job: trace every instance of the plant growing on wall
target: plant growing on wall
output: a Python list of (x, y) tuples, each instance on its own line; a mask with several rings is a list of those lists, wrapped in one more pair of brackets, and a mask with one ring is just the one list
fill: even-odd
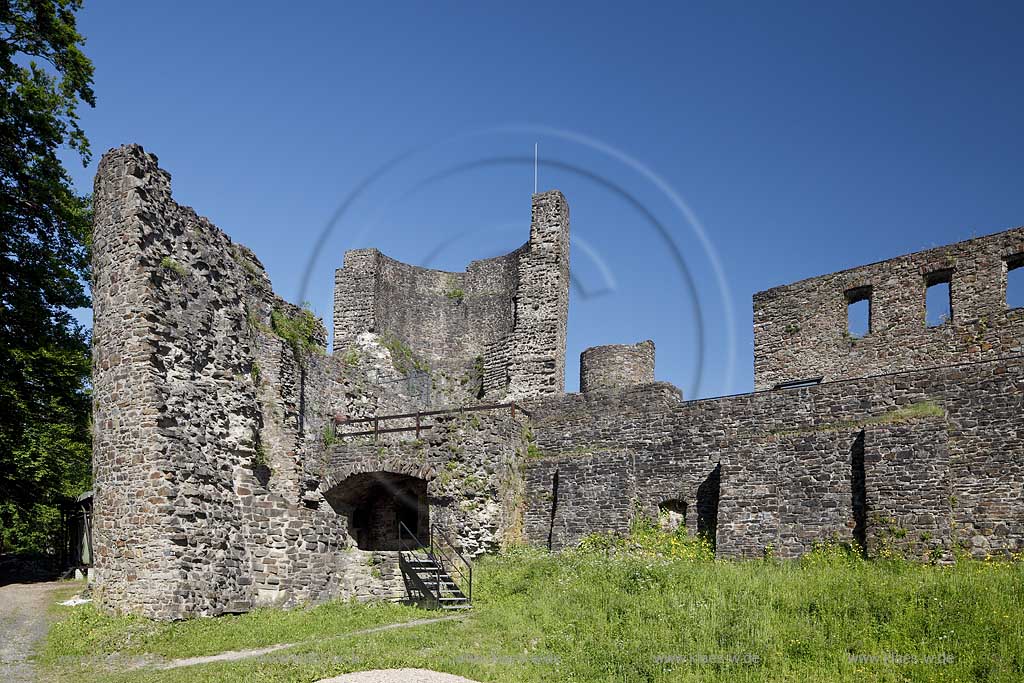
[(333, 422), (328, 421), (328, 423), (324, 425), (323, 432), (323, 440), (324, 446), (329, 447), (334, 445), (339, 442), (339, 441)]
[(180, 277), (184, 277), (187, 273), (185, 267), (169, 256), (165, 256), (160, 260), (160, 265), (163, 269), (171, 271), (178, 275)]
[(414, 370), (429, 373), (431, 368), (426, 361), (416, 356), (410, 347), (397, 337), (390, 334), (385, 334), (380, 341), (390, 352), (393, 366), (397, 371), (403, 374), (407, 374)]
[(445, 295), (448, 299), (456, 301), (458, 303), (462, 303), (465, 296), (464, 290), (459, 286), (460, 284), (457, 278), (453, 276), (449, 276)]
[(273, 332), (290, 346), (298, 359), (301, 363), (304, 356), (313, 353), (323, 354), (323, 350), (316, 341), (316, 334), (320, 323), (310, 309), (304, 306), (302, 309), (290, 314), (279, 308), (275, 308), (271, 314), (271, 328)]
[(361, 357), (360, 354), (359, 349), (355, 347), (350, 347), (345, 353), (343, 357), (343, 362), (350, 367), (358, 365)]

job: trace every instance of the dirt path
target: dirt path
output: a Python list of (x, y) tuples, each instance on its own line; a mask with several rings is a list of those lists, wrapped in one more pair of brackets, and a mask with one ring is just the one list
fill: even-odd
[[(295, 643), (282, 643), (257, 649), (223, 652), (218, 654), (173, 660), (162, 664), (157, 668), (166, 669), (172, 669), (214, 662), (231, 661), (256, 657), (308, 643), (313, 641), (303, 641)], [(408, 628), (448, 621), (462, 619), (462, 614), (434, 618), (426, 618), (384, 625), (337, 635), (317, 638), (317, 642), (368, 634), (387, 630)]]
[(0, 585), (0, 681), (7, 683), (29, 683), (36, 680), (33, 664), (27, 660), (36, 642), (46, 634), (50, 621), (49, 607), (53, 601), (51, 593), (57, 588), (68, 584), (58, 582)]
[(474, 681), (460, 676), (423, 669), (385, 669), (351, 673), (327, 679), (322, 679), (317, 683), (477, 683)]

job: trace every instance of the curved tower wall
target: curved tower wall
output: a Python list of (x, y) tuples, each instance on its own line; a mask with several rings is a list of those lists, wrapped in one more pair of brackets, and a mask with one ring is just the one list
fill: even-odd
[(622, 388), (655, 382), (655, 347), (653, 341), (647, 340), (636, 344), (626, 345), (607, 345), (588, 348), (581, 353), (580, 370), (580, 390), (584, 393), (596, 390)]
[(464, 272), (446, 272), (409, 265), (385, 256), (375, 248), (347, 251), (343, 267), (335, 272), (334, 351), (342, 351), (354, 344), (361, 333), (372, 332), (401, 343), (434, 367), (457, 373), (472, 370), (483, 372), (482, 392), (489, 398), (522, 399), (563, 393), (569, 282), (569, 213), (565, 197), (556, 190), (533, 195), (530, 238), (522, 247), (506, 255), (470, 263)]

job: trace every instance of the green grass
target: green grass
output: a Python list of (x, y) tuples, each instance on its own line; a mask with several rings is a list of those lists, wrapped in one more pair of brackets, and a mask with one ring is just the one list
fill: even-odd
[[(394, 605), (335, 604), (298, 612), (261, 611), (247, 616), (166, 624), (102, 616), (91, 609), (79, 608), (52, 632), (40, 659), (47, 667), (63, 660), (68, 679), (86, 674), (99, 681), (257, 680), (264, 681), (311, 681), (349, 671), (406, 666), (432, 668), (483, 681), (823, 681), (1024, 681), (1024, 564), (964, 560), (953, 566), (918, 565), (899, 561), (867, 561), (836, 546), (825, 546), (799, 561), (715, 561), (704, 543), (644, 527), (628, 539), (595, 535), (578, 550), (556, 555), (518, 547), (475, 564), (475, 609), (462, 620), (349, 637), (340, 634), (375, 624), (430, 614)], [(167, 671), (144, 670), (118, 674), (105, 673), (103, 654), (120, 651), (176, 657), (301, 640), (306, 644), (257, 659)], [(875, 662), (854, 661), (857, 656), (877, 657)], [(936, 664), (910, 663), (930, 657)]]

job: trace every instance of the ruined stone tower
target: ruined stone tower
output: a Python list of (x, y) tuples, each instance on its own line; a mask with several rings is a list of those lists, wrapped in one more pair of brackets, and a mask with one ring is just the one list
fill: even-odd
[(470, 263), (464, 273), (445, 272), (408, 265), (389, 258), (373, 248), (346, 252), (344, 266), (335, 272), (334, 343), (336, 352), (351, 346), (364, 331), (403, 339), (433, 367), (443, 367), (456, 371), (476, 365), (482, 370), (482, 395), (519, 399), (564, 393), (564, 366), (569, 287), (569, 215), (565, 198), (557, 191), (533, 195), (529, 242), (505, 256)]

